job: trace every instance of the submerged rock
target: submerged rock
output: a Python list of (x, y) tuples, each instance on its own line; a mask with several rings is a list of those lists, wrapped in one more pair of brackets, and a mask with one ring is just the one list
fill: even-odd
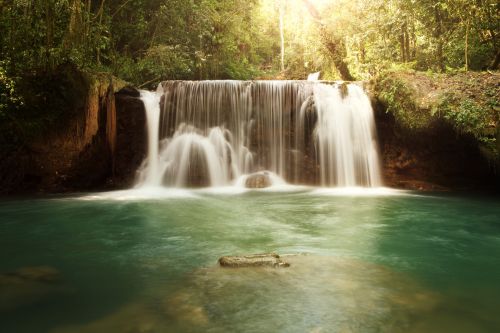
[(23, 267), (14, 272), (8, 273), (3, 274), (3, 276), (7, 276), (14, 277), (19, 279), (28, 280), (35, 282), (54, 283), (60, 281), (60, 274), (58, 270), (52, 267), (48, 266), (32, 266), (30, 267)]
[(252, 174), (248, 176), (245, 182), (245, 187), (250, 188), (264, 188), (269, 187), (273, 184), (272, 183), (269, 173), (266, 171), (262, 171), (264, 172), (260, 172)]
[[(245, 331), (266, 332), (282, 331), (315, 332), (430, 332), (457, 331), (456, 320), (469, 331), (481, 331), (484, 320), (462, 310), (462, 302), (451, 301), (421, 285), (410, 276), (393, 270), (385, 266), (350, 258), (310, 255), (280, 255), (269, 253), (246, 257), (278, 259), (285, 257), (293, 265), (288, 269), (228, 269), (212, 266), (198, 269), (187, 274), (174, 290), (166, 284), (154, 285), (146, 298), (139, 298), (89, 322), (59, 328), (50, 333), (137, 332), (239, 332)], [(239, 256), (222, 258), (244, 258)]]
[(33, 304), (43, 299), (56, 292), (60, 292), (64, 290), (60, 284), (61, 280), (59, 271), (52, 267), (48, 266), (35, 266), (31, 267), (24, 267), (12, 272), (0, 273), (0, 312), (3, 311), (15, 309), (19, 307)]
[(237, 268), (240, 267), (260, 267), (264, 266), (271, 267), (288, 267), (291, 265), (289, 263), (282, 261), (279, 255), (274, 253), (268, 253), (264, 254), (257, 254), (245, 256), (224, 256), (218, 259), (220, 266)]

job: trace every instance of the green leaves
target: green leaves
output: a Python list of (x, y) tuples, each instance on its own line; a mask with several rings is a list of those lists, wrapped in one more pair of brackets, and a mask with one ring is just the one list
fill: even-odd
[(13, 112), (23, 106), (24, 102), (21, 96), (18, 95), (16, 88), (16, 84), (13, 78), (9, 77), (5, 69), (5, 62), (0, 61), (0, 117), (6, 117), (9, 112)]

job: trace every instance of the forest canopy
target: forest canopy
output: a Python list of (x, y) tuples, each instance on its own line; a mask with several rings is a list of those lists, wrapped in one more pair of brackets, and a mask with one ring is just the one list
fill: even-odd
[[(367, 79), (388, 68), (399, 66), (421, 70), (441, 71), (496, 68), (499, 61), (499, 3), (494, 0), (244, 0), (95, 0), (1, 0), (0, 5), (0, 69), (3, 91), (24, 75), (54, 70), (62, 64), (70, 63), (84, 70), (107, 72), (137, 85), (167, 79), (228, 79), (283, 78), (304, 79), (309, 72), (322, 71), (324, 78), (334, 79), (340, 78), (335, 61), (341, 59), (354, 79)], [(281, 46), (280, 28), (282, 28), (284, 57), (282, 65), (280, 60)]]

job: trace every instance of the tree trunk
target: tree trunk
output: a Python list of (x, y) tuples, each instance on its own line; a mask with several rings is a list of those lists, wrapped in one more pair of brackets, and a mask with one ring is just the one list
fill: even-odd
[(96, 55), (97, 59), (97, 63), (100, 64), (100, 44), (99, 40), (101, 36), (100, 35), (101, 28), (103, 15), (104, 7), (105, 0), (102, 0), (100, 6), (98, 13), (99, 19), (99, 28), (98, 32), (97, 39), (99, 43), (96, 50), (97, 54)]
[(414, 21), (412, 21), (411, 28), (411, 55), (410, 53), (412, 61), (413, 60), (416, 58), (417, 52), (417, 39), (416, 34)]
[(366, 61), (366, 50), (365, 45), (363, 41), (362, 40), (359, 44), (360, 54), (360, 58), (359, 60), (361, 64), (364, 64)]
[(442, 36), (443, 31), (442, 26), (442, 20), (441, 13), (436, 5), (435, 11), (436, 27), (436, 31), (435, 35), (437, 42), (437, 47), (436, 54), (438, 65), (439, 71), (444, 72), (445, 70), (444, 60), (443, 53), (443, 44), (444, 44)]
[(72, 0), (70, 7), (70, 15), (68, 29), (65, 39), (64, 44), (66, 49), (71, 49), (80, 45), (82, 41), (82, 19), (81, 4), (80, 0)]
[(497, 50), (496, 55), (490, 66), (490, 69), (497, 70), (495, 69), (499, 69), (500, 61), (500, 50)]
[(285, 44), (284, 37), (284, 29), (283, 25), (284, 13), (284, 0), (280, 0), (279, 5), (279, 25), (280, 31), (281, 51), (281, 71), (283, 72), (285, 68), (284, 63)]
[(91, 54), (91, 37), (90, 28), (92, 23), (91, 20), (92, 15), (91, 10), (91, 1), (87, 0), (87, 4), (85, 10), (84, 26), (83, 31), (84, 29), (84, 37), (85, 53), (89, 55)]
[(404, 27), (404, 35), (405, 53), (405, 57), (407, 62), (409, 62), (411, 60), (410, 53), (410, 38), (408, 28), (408, 24), (409, 23), (405, 22)]
[(349, 81), (353, 81), (354, 77), (352, 76), (346, 63), (343, 59), (345, 52), (345, 45), (342, 39), (337, 38), (330, 32), (328, 30), (326, 26), (322, 21), (321, 16), (310, 0), (302, 0), (311, 15), (318, 26), (321, 40), (323, 44), (329, 52), (335, 67), (339, 73), (342, 80)]
[(405, 42), (405, 37), (403, 28), (402, 27), (401, 33), (399, 37), (400, 49), (400, 58), (401, 62), (406, 62)]
[(467, 72), (469, 67), (468, 54), (468, 46), (469, 28), (469, 21), (467, 18), (466, 25), (465, 43), (465, 71)]
[(45, 12), (46, 34), (45, 57), (45, 69), (52, 69), (53, 67), (51, 54), (51, 50), (53, 46), (53, 35), (54, 31), (53, 16), (51, 1), (47, 0), (45, 2)]

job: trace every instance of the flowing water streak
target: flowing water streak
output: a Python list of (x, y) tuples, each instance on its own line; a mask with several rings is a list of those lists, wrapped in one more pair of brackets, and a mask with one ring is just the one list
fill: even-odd
[(321, 181), (322, 186), (381, 186), (373, 114), (369, 100), (362, 88), (354, 84), (344, 85), (333, 83), (298, 81), (230, 81), (166, 81), (159, 85), (157, 93), (142, 93), (147, 112), (149, 141), (148, 158), (141, 171), (139, 184), (183, 187), (192, 186), (223, 186), (233, 184), (240, 176), (261, 170), (268, 170), (289, 182), (298, 183), (309, 183)]
[(307, 81), (318, 81), (320, 76), (321, 72), (313, 72), (315, 73), (310, 73), (308, 76)]
[(337, 87), (323, 84), (314, 85), (314, 99), (318, 117), (316, 132), (317, 144), (319, 151), (320, 162), (321, 184), (326, 187), (333, 184), (343, 187), (355, 186), (360, 184), (373, 187), (382, 185), (380, 174), (373, 112), (371, 107), (370, 100), (361, 87), (355, 84)]
[(144, 164), (145, 165), (141, 183), (144, 185), (155, 185), (160, 182), (159, 175), (159, 161), (158, 157), (159, 147), (158, 143), (159, 141), (160, 106), (160, 99), (161, 93), (159, 92), (141, 91), (141, 98), (144, 104), (146, 112), (147, 129), (148, 137), (148, 154), (147, 159)]

